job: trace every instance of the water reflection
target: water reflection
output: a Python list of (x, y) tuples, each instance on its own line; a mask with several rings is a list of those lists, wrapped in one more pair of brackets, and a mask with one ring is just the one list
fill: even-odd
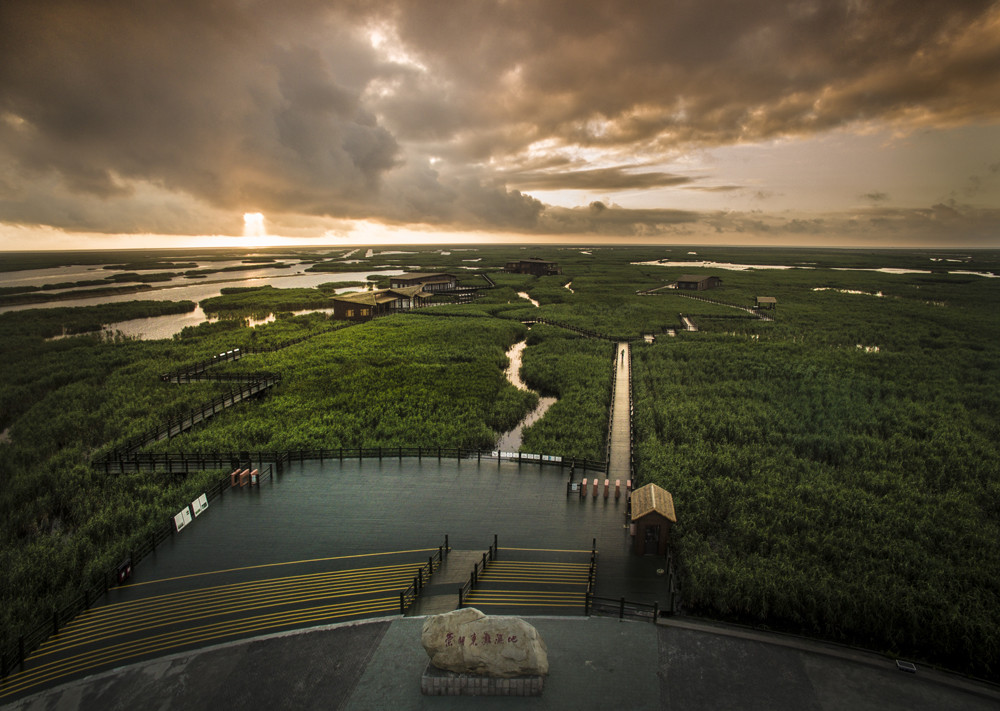
[[(498, 451), (515, 452), (521, 446), (523, 430), (540, 419), (551, 406), (558, 400), (554, 397), (540, 397), (537, 405), (515, 428), (500, 436), (497, 446)], [(527, 344), (525, 340), (513, 345), (507, 352), (507, 356), (510, 362), (505, 374), (509, 382), (521, 390), (530, 390), (520, 376), (523, 352)]]

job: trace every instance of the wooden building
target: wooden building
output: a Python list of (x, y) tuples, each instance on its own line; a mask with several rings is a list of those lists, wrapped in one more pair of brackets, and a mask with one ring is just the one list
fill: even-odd
[(453, 291), (457, 286), (457, 277), (451, 274), (443, 273), (407, 273), (390, 278), (390, 288), (403, 288), (419, 286), (425, 291), (432, 292)]
[(756, 309), (776, 309), (776, 297), (758, 296), (756, 298)]
[(422, 307), (431, 294), (422, 290), (421, 286), (403, 287), (338, 295), (333, 297), (334, 319), (362, 321), (396, 312)]
[(633, 536), (633, 551), (638, 555), (665, 555), (669, 544), (671, 525), (676, 522), (676, 518), (672, 496), (669, 492), (654, 484), (650, 483), (635, 490), (631, 495), (631, 522), (630, 531)]
[(722, 278), (715, 276), (691, 275), (683, 275), (676, 280), (676, 288), (683, 290), (705, 290), (715, 288), (722, 285)]
[(537, 258), (530, 258), (517, 261), (508, 262), (503, 270), (508, 273), (525, 274), (540, 276), (557, 275), (562, 274), (562, 270), (556, 262), (548, 261)]

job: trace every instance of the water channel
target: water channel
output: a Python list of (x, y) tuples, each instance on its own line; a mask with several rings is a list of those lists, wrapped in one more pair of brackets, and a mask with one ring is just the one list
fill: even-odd
[[(513, 429), (501, 436), (497, 445), (497, 449), (504, 452), (516, 452), (522, 443), (523, 429), (537, 422), (558, 399), (554, 397), (540, 397), (537, 406)], [(525, 340), (513, 345), (506, 354), (510, 362), (505, 374), (509, 382), (520, 390), (529, 391), (529, 389), (520, 376), (523, 352), (527, 344)]]
[[(278, 288), (313, 288), (328, 282), (368, 282), (367, 276), (392, 276), (404, 273), (401, 269), (379, 269), (375, 266), (371, 271), (319, 272), (308, 272), (311, 263), (300, 263), (288, 268), (277, 268), (265, 265), (244, 271), (211, 273), (205, 280), (193, 280), (183, 277), (177, 277), (168, 282), (155, 283), (152, 289), (133, 293), (75, 298), (43, 303), (0, 306), (0, 313), (38, 308), (56, 308), (126, 302), (135, 300), (172, 301), (190, 300), (197, 303), (205, 299), (221, 295), (223, 288), (235, 286), (244, 287), (274, 286)], [(199, 306), (194, 311), (182, 314), (173, 314), (106, 324), (104, 332), (108, 334), (119, 332), (128, 337), (146, 340), (169, 338), (186, 327), (217, 320), (207, 315)], [(75, 266), (0, 273), (0, 286), (33, 285), (102, 277), (109, 273), (101, 266)], [(221, 268), (237, 265), (241, 262), (207, 262), (198, 268)], [(250, 327), (275, 320), (273, 314), (265, 318), (250, 320)], [(293, 313), (327, 312), (331, 314), (332, 309), (310, 309)], [(361, 287), (337, 288), (336, 293), (355, 291)]]
[(532, 298), (527, 292), (518, 292), (517, 295), (522, 298), (527, 300), (531, 303), (537, 308), (540, 307), (540, 303)]

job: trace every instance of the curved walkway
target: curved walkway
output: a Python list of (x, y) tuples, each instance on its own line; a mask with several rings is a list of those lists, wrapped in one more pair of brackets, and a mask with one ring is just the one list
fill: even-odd
[(542, 697), (520, 701), (502, 698), (425, 697), (420, 694), (420, 677), (428, 661), (419, 641), (423, 618), (403, 618), (321, 628), (224, 645), (118, 669), (19, 700), (4, 709), (35, 710), (57, 708), (65, 711), (159, 707), (211, 711), (252, 708), (369, 710), (374, 709), (508, 709), (521, 704), (536, 709), (615, 709), (699, 711), (708, 709), (775, 710), (825, 709), (935, 711), (942, 709), (993, 710), (1000, 708), (1000, 689), (921, 668), (915, 675), (898, 671), (891, 660), (875, 655), (680, 619), (658, 625), (598, 618), (536, 618), (526, 618), (538, 629), (548, 648), (550, 670)]

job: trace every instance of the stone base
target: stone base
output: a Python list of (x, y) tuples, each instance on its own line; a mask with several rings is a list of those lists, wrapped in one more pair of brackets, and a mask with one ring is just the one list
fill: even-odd
[(479, 675), (463, 674), (442, 670), (428, 664), (421, 678), (421, 691), (423, 695), (442, 696), (518, 696), (522, 697), (542, 695), (545, 677), (538, 675), (504, 678), (490, 677)]

